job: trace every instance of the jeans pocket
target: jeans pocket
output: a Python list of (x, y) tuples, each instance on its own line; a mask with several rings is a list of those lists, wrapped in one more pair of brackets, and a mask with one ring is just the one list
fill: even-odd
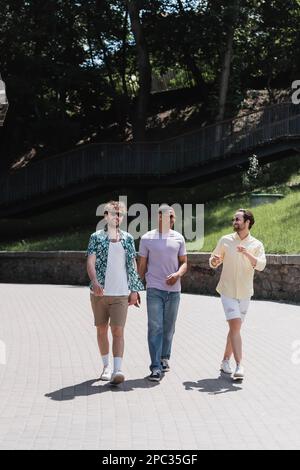
[(153, 288), (147, 288), (146, 293), (148, 297), (158, 297), (159, 295), (159, 289)]

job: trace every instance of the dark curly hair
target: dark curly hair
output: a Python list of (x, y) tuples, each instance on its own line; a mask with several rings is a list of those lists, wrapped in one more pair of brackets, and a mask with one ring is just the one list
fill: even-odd
[(249, 226), (249, 231), (253, 225), (254, 225), (255, 221), (253, 213), (250, 210), (241, 208), (236, 211), (238, 212), (242, 212), (243, 214), (244, 221), (245, 223), (248, 219), (250, 221)]

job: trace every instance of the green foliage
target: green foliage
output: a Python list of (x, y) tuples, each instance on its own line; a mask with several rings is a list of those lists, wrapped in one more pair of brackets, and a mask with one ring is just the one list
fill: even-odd
[[(127, 125), (133, 122), (135, 98), (140, 89), (132, 83), (131, 76), (138, 76), (137, 52), (125, 0), (86, 0), (82, 1), (60, 0), (14, 0), (7, 2), (0, 0), (0, 70), (6, 83), (10, 106), (5, 127), (0, 136), (1, 159), (13, 160), (18, 156), (35, 148), (41, 157), (65, 150), (81, 142), (97, 141), (109, 138), (108, 130), (116, 126), (113, 140), (122, 139)], [(217, 99), (223, 60), (233, 3), (219, 0), (202, 1), (190, 0), (155, 0), (139, 2), (141, 22), (154, 76), (159, 77), (174, 70), (174, 76), (168, 83), (168, 88), (199, 86), (194, 103), (205, 103), (205, 120), (214, 120), (217, 114)], [(267, 88), (272, 96), (272, 88), (289, 87), (293, 78), (298, 78), (300, 66), (298, 51), (300, 47), (299, 25), (300, 7), (297, 0), (240, 0), (239, 5), (239, 16), (234, 32), (233, 55), (225, 116), (231, 116), (238, 108), (248, 88)]]
[(232, 232), (231, 220), (232, 216), (238, 207), (247, 207), (253, 211), (255, 218), (255, 224), (251, 232), (254, 236), (263, 242), (267, 253), (284, 254), (300, 254), (300, 233), (298, 229), (299, 219), (300, 195), (300, 190), (288, 191), (283, 199), (276, 202), (251, 208), (249, 197), (236, 195), (230, 198), (226, 198), (205, 206), (205, 241), (204, 246), (200, 248), (198, 242), (194, 242), (188, 243), (188, 251), (212, 251), (216, 245), (220, 237), (224, 235)]
[(249, 157), (249, 167), (247, 171), (243, 174), (243, 185), (246, 190), (252, 190), (260, 184), (263, 180), (263, 171), (259, 164), (259, 162), (257, 156), (253, 154), (253, 155)]
[[(187, 243), (188, 251), (212, 251), (221, 236), (232, 232), (231, 217), (240, 206), (252, 209), (256, 220), (251, 233), (263, 242), (267, 253), (284, 253), (291, 254), (300, 253), (300, 234), (299, 227), (300, 189), (285, 190), (285, 197), (277, 202), (251, 208), (248, 195), (241, 196), (237, 194), (205, 204), (205, 220), (204, 231), (205, 235), (204, 246), (199, 246), (199, 241)], [(94, 227), (73, 229), (49, 236), (38, 236), (23, 240), (7, 243), (1, 243), (0, 250), (19, 251), (86, 250), (90, 233), (94, 231)]]

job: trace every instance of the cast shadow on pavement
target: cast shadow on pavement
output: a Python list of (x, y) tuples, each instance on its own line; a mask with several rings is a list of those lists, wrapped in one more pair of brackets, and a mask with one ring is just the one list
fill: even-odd
[(77, 384), (62, 388), (52, 392), (45, 394), (45, 397), (49, 398), (56, 401), (66, 401), (71, 400), (77, 397), (83, 396), (87, 396), (107, 392), (127, 392), (142, 388), (152, 388), (160, 384), (157, 382), (150, 382), (146, 377), (141, 379), (126, 380), (121, 384), (117, 386), (110, 385), (109, 382), (100, 381), (99, 378), (94, 379), (90, 380)]
[(230, 392), (236, 392), (243, 389), (239, 386), (243, 381), (235, 381), (227, 374), (221, 373), (219, 378), (198, 380), (197, 382), (182, 382), (186, 390), (197, 390), (200, 392), (207, 393), (211, 395), (223, 394)]

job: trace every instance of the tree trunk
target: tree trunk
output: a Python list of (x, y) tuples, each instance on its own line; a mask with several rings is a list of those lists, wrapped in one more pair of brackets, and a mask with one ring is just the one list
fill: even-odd
[[(95, 29), (99, 34), (98, 38), (101, 50), (103, 54), (103, 61), (105, 65), (110, 86), (111, 90), (111, 95), (113, 99), (113, 109), (115, 114), (115, 118), (118, 124), (119, 131), (120, 135), (123, 135), (125, 129), (127, 113), (123, 103), (123, 99), (118, 92), (116, 82), (114, 78), (114, 67), (111, 59), (111, 55), (105, 43), (101, 29), (101, 24), (98, 18), (92, 17), (91, 21)], [(102, 13), (102, 6), (101, 1), (97, 1), (96, 4), (97, 12)], [(107, 14), (110, 15), (110, 11), (108, 8)], [(109, 21), (112, 21), (111, 17)]]
[[(203, 79), (201, 72), (199, 68), (196, 63), (195, 58), (191, 54), (189, 49), (189, 45), (185, 41), (183, 37), (182, 45), (182, 49), (185, 63), (187, 68), (191, 73), (195, 81), (196, 85), (199, 89), (201, 93), (201, 98), (205, 104), (207, 104), (208, 98), (208, 92), (207, 85)], [(179, 10), (183, 18), (186, 14), (183, 4), (181, 0), (177, 0)]]
[(218, 122), (223, 121), (225, 114), (225, 109), (227, 98), (229, 82), (230, 74), (230, 68), (232, 59), (233, 51), (233, 41), (236, 23), (238, 18), (239, 10), (239, 0), (233, 0), (229, 8), (231, 11), (231, 19), (228, 30), (226, 48), (223, 61), (222, 68), (220, 84), (219, 100), (218, 113), (216, 120)]
[(225, 108), (227, 97), (229, 81), (230, 73), (230, 67), (232, 58), (233, 44), (233, 37), (234, 31), (233, 29), (227, 39), (226, 51), (225, 51), (221, 75), (220, 86), (219, 99), (218, 114), (216, 120), (218, 123), (224, 119), (225, 112)]
[(122, 49), (122, 55), (121, 76), (124, 95), (128, 98), (128, 92), (126, 80), (126, 58), (127, 38), (127, 33), (128, 13), (128, 8), (126, 8), (123, 27)]
[(147, 46), (142, 25), (139, 14), (140, 12), (140, 6), (138, 0), (128, 0), (127, 2), (132, 31), (135, 40), (137, 53), (137, 58), (139, 78), (139, 91), (135, 108), (135, 112), (133, 120), (133, 135), (135, 141), (141, 141), (145, 140), (146, 121), (151, 89), (151, 68)]

